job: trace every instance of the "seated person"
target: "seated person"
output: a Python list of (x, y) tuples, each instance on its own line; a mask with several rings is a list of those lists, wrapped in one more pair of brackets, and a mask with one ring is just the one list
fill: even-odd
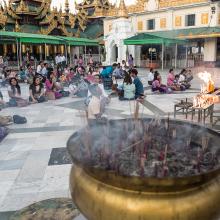
[(45, 102), (46, 100), (44, 88), (44, 86), (41, 81), (40, 77), (36, 76), (33, 80), (33, 84), (30, 85), (29, 90), (30, 95), (29, 100), (32, 103), (38, 103)]
[(157, 71), (155, 71), (154, 75), (154, 79), (152, 83), (152, 91), (154, 92), (158, 91), (162, 93), (166, 93), (168, 90), (168, 89), (165, 84), (164, 86), (161, 81), (161, 77), (159, 72)]
[(174, 82), (173, 80), (173, 84), (176, 88), (176, 90), (184, 91), (186, 89), (184, 85), (185, 84), (180, 83), (180, 75), (176, 74), (175, 77)]
[(3, 99), (3, 96), (1, 90), (0, 93), (0, 110), (6, 107), (6, 105)]
[(124, 60), (122, 60), (122, 70), (125, 71), (126, 71), (127, 65), (126, 66), (126, 61)]
[(15, 78), (10, 78), (9, 83), (8, 90), (8, 94), (10, 98), (9, 102), (9, 106), (13, 106), (14, 108), (14, 106), (23, 107), (28, 105), (28, 104), (27, 100), (21, 97), (21, 91), (20, 86), (17, 79)]
[(47, 79), (45, 83), (46, 89), (46, 95), (49, 100), (53, 100), (58, 99), (62, 97), (62, 94), (60, 92), (61, 88), (60, 87), (57, 83), (56, 81), (56, 77), (53, 72), (54, 71), (50, 71), (48, 74)]
[(154, 72), (153, 68), (151, 68), (149, 73), (148, 74), (148, 85), (152, 85), (152, 83), (154, 79)]
[(114, 70), (116, 69), (117, 65), (116, 63), (111, 66), (109, 66), (103, 67), (103, 69), (100, 75), (101, 75), (102, 78), (110, 78)]
[(32, 84), (33, 83), (33, 79), (35, 75), (33, 70), (30, 64), (29, 65), (28, 63), (27, 68), (25, 71), (25, 76), (26, 74), (28, 84)]
[(138, 71), (136, 69), (132, 69), (130, 72), (131, 77), (133, 78), (133, 82), (135, 86), (135, 99), (144, 98), (144, 89), (143, 85), (141, 81), (137, 75), (138, 75)]
[(186, 88), (184, 89), (188, 89), (192, 86), (191, 85), (188, 81), (187, 83), (186, 76), (187, 72), (186, 69), (184, 69), (180, 72), (179, 77), (179, 78), (178, 82)]
[(72, 67), (66, 76), (68, 82), (71, 82), (74, 76), (74, 70)]
[(124, 81), (122, 86), (123, 96), (120, 97), (119, 95), (119, 98), (121, 100), (134, 100), (135, 98), (135, 86), (132, 81), (132, 79), (128, 73), (126, 71)]
[(116, 79), (120, 79), (123, 78), (123, 71), (120, 65), (120, 63), (118, 63), (117, 67), (115, 69), (112, 74), (112, 77), (113, 75)]
[(193, 75), (190, 69), (188, 70), (187, 70), (185, 74), (187, 84), (188, 83), (190, 83), (193, 79)]
[(23, 82), (27, 82), (27, 77), (25, 72), (22, 66), (21, 66), (18, 74), (18, 78)]
[(175, 78), (174, 71), (175, 70), (171, 69), (170, 70), (167, 77), (167, 86), (171, 89), (175, 91), (178, 91), (179, 90), (178, 85), (177, 87), (174, 83)]

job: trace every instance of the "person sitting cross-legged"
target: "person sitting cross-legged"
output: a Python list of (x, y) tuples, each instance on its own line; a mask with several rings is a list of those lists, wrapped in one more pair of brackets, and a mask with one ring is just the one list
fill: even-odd
[(154, 76), (154, 78), (152, 84), (152, 91), (154, 92), (167, 93), (169, 90), (167, 86), (162, 84), (161, 79), (160, 73), (157, 71), (155, 71)]
[(56, 81), (56, 77), (53, 72), (54, 71), (52, 71), (48, 73), (47, 79), (45, 84), (46, 86), (46, 95), (49, 100), (53, 100), (58, 99), (62, 97), (62, 94), (60, 92), (60, 88), (57, 83)]
[(144, 97), (144, 90), (143, 83), (141, 81), (138, 76), (138, 71), (136, 69), (132, 69), (130, 72), (131, 77), (133, 78), (133, 82), (135, 86), (135, 99), (141, 99), (139, 98), (143, 99)]
[(30, 85), (29, 90), (30, 95), (29, 100), (32, 103), (38, 103), (45, 102), (46, 100), (44, 88), (44, 86), (41, 81), (40, 77), (36, 76), (33, 80), (33, 84)]
[(122, 86), (122, 90), (124, 92), (122, 92), (120, 97), (119, 95), (119, 100), (134, 100), (135, 98), (135, 84), (133, 84), (132, 79), (128, 73), (126, 71), (124, 81)]
[(10, 98), (9, 102), (9, 106), (14, 107), (14, 106), (23, 107), (28, 105), (28, 104), (27, 100), (22, 97), (21, 94), (21, 89), (17, 79), (14, 77), (9, 79), (8, 94)]

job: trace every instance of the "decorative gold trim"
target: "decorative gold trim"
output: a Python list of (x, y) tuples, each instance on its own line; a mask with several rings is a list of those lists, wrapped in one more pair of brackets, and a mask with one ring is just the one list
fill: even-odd
[(209, 20), (209, 14), (207, 13), (202, 13), (201, 16), (201, 24), (205, 25), (208, 24)]
[(159, 3), (159, 8), (163, 8), (172, 7), (181, 6), (189, 4), (193, 4), (198, 3), (209, 2), (206, 0), (160, 0)]
[(29, 9), (25, 2), (22, 0), (21, 0), (19, 6), (16, 8), (16, 12), (19, 13), (25, 13), (29, 12)]
[(176, 16), (175, 19), (175, 26), (177, 27), (181, 27), (182, 25), (182, 16)]
[(166, 18), (161, 18), (160, 21), (160, 28), (166, 28)]
[(192, 33), (189, 33), (189, 35), (179, 35), (178, 38), (183, 39), (191, 39), (206, 38), (211, 38), (220, 37), (220, 33), (216, 33), (202, 34), (193, 35)]
[(137, 27), (138, 31), (143, 31), (143, 21), (138, 21), (137, 23)]

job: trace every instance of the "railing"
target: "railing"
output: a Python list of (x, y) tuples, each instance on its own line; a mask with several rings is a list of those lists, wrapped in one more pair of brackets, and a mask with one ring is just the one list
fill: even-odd
[[(96, 62), (102, 62), (102, 56), (99, 54), (92, 54), (93, 61)], [(90, 54), (84, 54), (83, 57), (86, 64), (88, 63), (90, 58)]]

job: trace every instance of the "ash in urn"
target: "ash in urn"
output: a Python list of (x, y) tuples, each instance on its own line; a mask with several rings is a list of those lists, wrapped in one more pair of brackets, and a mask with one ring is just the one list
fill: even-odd
[(143, 119), (139, 120), (130, 119), (124, 120), (109, 121), (103, 124), (97, 124), (86, 128), (74, 134), (70, 140), (70, 145), (69, 149), (74, 161), (78, 162), (83, 166), (91, 167), (115, 172), (119, 175), (127, 176), (150, 177), (164, 178), (165, 177), (181, 177), (197, 175), (211, 171), (219, 168), (220, 155), (219, 140), (219, 136), (214, 132), (206, 128), (184, 122), (166, 119)]

